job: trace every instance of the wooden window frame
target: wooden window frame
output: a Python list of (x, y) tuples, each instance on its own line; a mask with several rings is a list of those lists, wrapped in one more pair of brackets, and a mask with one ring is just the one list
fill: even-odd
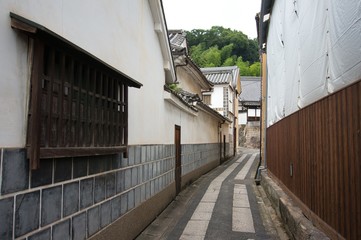
[(32, 40), (31, 84), (28, 116), (27, 149), (27, 153), (32, 170), (39, 168), (39, 158), (55, 158), (112, 154), (126, 152), (128, 135), (128, 86), (140, 88), (141, 84), (116, 70), (95, 57), (52, 32), (37, 24), (11, 13), (11, 24), (12, 28), (25, 32)]

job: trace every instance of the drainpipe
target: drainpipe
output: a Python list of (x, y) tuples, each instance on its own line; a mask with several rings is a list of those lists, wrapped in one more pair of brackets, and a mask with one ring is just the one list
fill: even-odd
[(218, 130), (219, 128), (218, 135), (219, 139), (220, 153), (220, 164), (222, 161), (222, 136), (221, 132), (222, 134), (221, 128), (222, 130), (222, 126), (225, 122), (225, 120), (222, 121), (224, 122), (218, 122)]

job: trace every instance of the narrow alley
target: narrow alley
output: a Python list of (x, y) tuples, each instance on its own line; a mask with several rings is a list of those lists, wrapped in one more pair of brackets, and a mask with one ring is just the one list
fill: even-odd
[(242, 151), (232, 159), (205, 175), (182, 191), (177, 197), (157, 218), (153, 223), (138, 236), (137, 240), (154, 239), (270, 239), (289, 239), (278, 220), (275, 213), (269, 212), (267, 200), (260, 191), (264, 191), (260, 187), (255, 184), (254, 178), (259, 160), (259, 154), (258, 150), (242, 149)]

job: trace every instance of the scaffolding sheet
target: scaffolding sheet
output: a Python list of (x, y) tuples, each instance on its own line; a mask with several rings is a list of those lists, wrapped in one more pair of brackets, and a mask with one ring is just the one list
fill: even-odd
[(361, 2), (357, 0), (349, 0), (345, 1), (333, 0), (318, 1), (308, 0), (299, 1), (277, 0), (274, 4), (271, 14), (267, 43), (268, 85), (268, 102), (267, 107), (268, 117), (267, 126), (271, 125), (283, 118), (316, 101), (361, 79)]

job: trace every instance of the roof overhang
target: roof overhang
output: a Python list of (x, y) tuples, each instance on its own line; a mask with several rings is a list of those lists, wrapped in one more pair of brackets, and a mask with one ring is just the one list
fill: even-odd
[(275, 0), (262, 0), (261, 8), (261, 12), (258, 20), (259, 24), (259, 33), (258, 31), (259, 37), (258, 35), (259, 43), (259, 48), (264, 52), (266, 51), (266, 47), (268, 31), (272, 8)]
[(214, 117), (223, 122), (232, 123), (232, 120), (222, 115), (215, 110), (210, 107), (202, 102), (197, 102), (197, 104), (196, 105), (199, 110), (201, 110), (206, 113)]
[(154, 23), (154, 29), (157, 34), (161, 48), (163, 59), (163, 65), (166, 77), (166, 83), (173, 83), (176, 81), (176, 77), (173, 59), (172, 57), (170, 45), (164, 12), (162, 1), (156, 0), (148, 0), (150, 7)]
[(71, 48), (77, 51), (96, 61), (113, 72), (121, 78), (128, 86), (132, 87), (141, 88), (142, 84), (128, 76), (112, 66), (106, 63), (100, 59), (78, 46), (66, 39), (43, 26), (39, 24), (18, 15), (14, 13), (10, 13), (11, 23), (11, 27), (22, 32), (26, 34), (32, 38), (50, 38), (56, 41), (58, 41), (70, 48)]
[(177, 56), (173, 56), (175, 57), (176, 68), (179, 67), (185, 69), (189, 74), (193, 75), (193, 78), (200, 87), (201, 89), (205, 91), (209, 91), (212, 89), (213, 85), (214, 84), (210, 83), (204, 75), (196, 64), (186, 55), (181, 55)]

